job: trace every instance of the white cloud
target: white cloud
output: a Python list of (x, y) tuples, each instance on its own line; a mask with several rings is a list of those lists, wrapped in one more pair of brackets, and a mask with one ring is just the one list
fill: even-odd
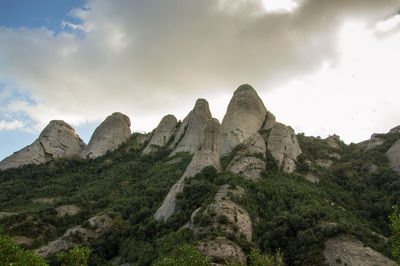
[[(221, 119), (234, 89), (242, 83), (250, 83), (261, 93), (268, 109), (276, 110), (278, 118), (314, 134), (332, 129), (324, 123), (324, 117), (329, 117), (339, 129), (349, 127), (350, 123), (340, 123), (360, 108), (371, 106), (378, 110), (375, 117), (386, 116), (389, 107), (379, 104), (376, 96), (364, 97), (380, 90), (392, 94), (393, 84), (399, 81), (392, 71), (397, 65), (391, 63), (393, 59), (387, 51), (382, 57), (382, 48), (397, 54), (393, 47), (398, 35), (377, 39), (369, 34), (376, 33), (374, 26), (397, 12), (400, 8), (399, 0), (347, 0), (325, 1), (318, 0), (284, 1), (285, 5), (276, 5), (274, 10), (286, 10), (286, 12), (270, 12), (264, 9), (266, 3), (278, 3), (259, 0), (201, 0), (164, 0), (122, 0), (117, 3), (105, 0), (89, 0), (85, 8), (72, 10), (70, 14), (80, 19), (83, 23), (77, 24), (65, 21), (63, 26), (85, 31), (84, 38), (65, 31), (57, 35), (45, 29), (16, 29), (0, 28), (0, 82), (14, 82), (17, 88), (31, 97), (35, 104), (15, 100), (9, 106), (9, 112), (24, 112), (37, 122), (40, 128), (51, 119), (62, 119), (74, 125), (92, 121), (101, 121), (112, 112), (119, 111), (125, 113), (131, 117), (134, 130), (150, 130), (157, 125), (163, 115), (171, 113), (182, 119), (191, 108), (198, 97), (208, 98), (213, 115)], [(343, 38), (342, 26), (351, 21), (362, 26), (366, 34), (359, 36), (357, 28), (351, 31)], [(302, 105), (301, 110), (320, 113), (319, 117), (304, 117), (294, 122), (288, 117), (302, 113), (295, 109)], [(334, 97), (340, 107), (331, 114), (332, 101), (323, 95)], [(319, 72), (324, 62), (332, 66), (323, 75)], [(361, 98), (364, 102), (342, 100), (349, 96)], [(349, 141), (361, 134), (344, 133)], [(308, 96), (290, 99), (295, 93)], [(348, 76), (349, 71), (355, 71), (356, 77)], [(269, 99), (270, 95), (276, 95), (272, 104)], [(312, 99), (317, 94), (319, 103)], [(342, 76), (346, 76), (342, 82), (337, 82)], [(376, 88), (380, 83), (386, 89)], [(311, 123), (322, 126), (309, 127)], [(354, 65), (352, 57), (358, 60)], [(316, 84), (310, 88), (309, 82)], [(346, 90), (336, 86), (346, 86)], [(384, 102), (388, 97), (381, 97)]]
[(21, 121), (16, 120), (9, 122), (2, 120), (0, 120), (0, 131), (3, 130), (13, 130), (23, 128), (25, 124)]

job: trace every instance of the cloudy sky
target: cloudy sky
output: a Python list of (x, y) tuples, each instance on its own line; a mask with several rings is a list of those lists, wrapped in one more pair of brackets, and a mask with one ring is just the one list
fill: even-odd
[(123, 112), (131, 118), (133, 131), (151, 131), (164, 115), (171, 113), (181, 120), (193, 106), (197, 98), (207, 98), (213, 115), (221, 121), (233, 92), (240, 84), (248, 83), (255, 87), (266, 106), (280, 121), (307, 135), (326, 137), (336, 132), (347, 143), (368, 139), (373, 132), (385, 132), (400, 123), (400, 0), (123, 0), (0, 0), (0, 159), (31, 143), (50, 120), (61, 119), (75, 127), (79, 135), (87, 142), (96, 126), (108, 115), (116, 111)]

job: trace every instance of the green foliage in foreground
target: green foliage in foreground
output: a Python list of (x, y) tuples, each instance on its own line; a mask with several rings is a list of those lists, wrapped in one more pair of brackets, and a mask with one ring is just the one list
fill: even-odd
[(174, 254), (158, 259), (152, 266), (186, 266), (190, 265), (205, 266), (212, 266), (212, 260), (201, 255), (197, 248), (189, 244), (185, 244), (179, 248)]
[(29, 266), (44, 266), (48, 265), (44, 259), (38, 256), (31, 250), (27, 250), (22, 248), (15, 244), (13, 239), (6, 235), (0, 235), (0, 264), (3, 265)]

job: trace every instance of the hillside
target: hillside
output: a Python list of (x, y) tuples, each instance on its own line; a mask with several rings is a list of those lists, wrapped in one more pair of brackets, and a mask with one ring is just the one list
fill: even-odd
[[(92, 250), (89, 265), (150, 265), (161, 257), (170, 255), (185, 243), (196, 245), (203, 255), (210, 257), (217, 263), (235, 262), (244, 264), (253, 249), (258, 248), (263, 254), (273, 254), (278, 248), (283, 252), (286, 265), (392, 265), (391, 254), (389, 216), (393, 205), (400, 203), (400, 179), (396, 169), (395, 156), (385, 156), (389, 149), (393, 153), (400, 137), (400, 131), (395, 129), (386, 134), (377, 134), (364, 143), (345, 145), (336, 134), (326, 139), (297, 134), (289, 127), (277, 122), (252, 89), (241, 86), (235, 93), (222, 124), (213, 118), (204, 99), (197, 100), (194, 108), (182, 122), (167, 115), (150, 136), (136, 133), (120, 139), (106, 152), (93, 156), (82, 156), (83, 145), (74, 155), (47, 157), (38, 164), (33, 163), (0, 171), (0, 225), (4, 233), (12, 236), (22, 246), (34, 250), (52, 265), (57, 265), (56, 252), (78, 245), (89, 246)], [(124, 127), (130, 122), (123, 118)]]

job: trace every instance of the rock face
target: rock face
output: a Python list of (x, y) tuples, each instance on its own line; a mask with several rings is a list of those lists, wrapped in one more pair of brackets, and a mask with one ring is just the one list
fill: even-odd
[(177, 183), (172, 186), (162, 205), (157, 211), (153, 217), (158, 220), (163, 219), (165, 220), (178, 212), (178, 208), (177, 204), (176, 195), (183, 190), (184, 184), (184, 180), (189, 177), (191, 177), (200, 172), (205, 166), (214, 166), (218, 171), (221, 168), (219, 158), (219, 150), (221, 131), (220, 122), (216, 119), (209, 119), (203, 130), (201, 142), (199, 148), (201, 149), (196, 149), (196, 152), (184, 173)]
[(200, 147), (200, 143), (202, 139), (202, 135), (205, 128), (208, 122), (212, 117), (211, 113), (209, 109), (209, 103), (204, 99), (198, 99), (193, 110), (189, 114), (184, 120), (178, 130), (175, 137), (175, 141), (176, 147), (171, 154), (171, 156), (178, 152), (188, 152), (192, 154), (196, 154)]
[(329, 147), (336, 149), (339, 149), (341, 144), (341, 142), (340, 137), (335, 134), (331, 136), (330, 136), (327, 138), (325, 140)]
[(384, 144), (385, 140), (382, 138), (377, 135), (379, 134), (373, 134), (370, 139), (359, 143), (357, 144), (359, 145), (367, 150), (369, 150), (374, 149), (374, 148), (383, 144)]
[(16, 168), (28, 164), (39, 164), (44, 163), (52, 159), (67, 157), (74, 155), (79, 155), (85, 147), (85, 143), (80, 138), (72, 127), (63, 121), (59, 120), (52, 120), (41, 133), (38, 139), (30, 145), (17, 152), (0, 162), (0, 169)]
[(161, 121), (155, 130), (154, 133), (145, 149), (143, 150), (143, 154), (147, 154), (151, 152), (154, 148), (154, 145), (159, 147), (163, 147), (167, 144), (169, 140), (173, 135), (176, 129), (177, 121), (177, 119), (172, 115), (166, 115)]
[(261, 171), (265, 169), (265, 162), (258, 157), (265, 158), (266, 154), (266, 146), (263, 138), (257, 133), (255, 133), (243, 142), (243, 148), (238, 151), (236, 156), (231, 161), (227, 168), (231, 173), (243, 176), (246, 180), (250, 180), (255, 181), (259, 179)]
[(249, 85), (241, 85), (235, 92), (230, 102), (222, 123), (222, 133), (220, 154), (224, 155), (232, 151), (233, 148), (244, 141), (259, 130), (260, 130), (263, 125), (266, 118), (267, 111), (262, 101), (259, 97), (254, 89)]
[(328, 265), (361, 265), (365, 266), (382, 265), (396, 265), (396, 263), (374, 250), (366, 246), (361, 242), (349, 235), (342, 235), (332, 239), (327, 240), (325, 244), (325, 248), (324, 255), (326, 259)]
[[(87, 222), (90, 227), (90, 229), (80, 226), (76, 226), (67, 230), (64, 235), (59, 238), (36, 250), (35, 251), (36, 254), (43, 257), (46, 257), (50, 254), (54, 253), (74, 247), (74, 246), (87, 245), (90, 241), (98, 238), (109, 229), (113, 226), (113, 222), (111, 218), (105, 214), (97, 214), (97, 215), (87, 220)], [(76, 240), (79, 239), (79, 242)]]
[(278, 161), (279, 166), (282, 166), (283, 170), (284, 171), (289, 173), (295, 171), (295, 162), (297, 158), (302, 152), (299, 146), (296, 135), (292, 129), (280, 123), (275, 123), (271, 130), (271, 131), (267, 140), (267, 147), (270, 152), (274, 158)]
[(245, 254), (239, 246), (233, 242), (223, 237), (218, 237), (215, 239), (204, 242), (200, 242), (197, 246), (200, 252), (205, 256), (213, 259), (214, 262), (223, 264), (227, 261), (231, 263), (236, 263), (241, 265), (245, 265), (247, 260)]
[(391, 168), (399, 174), (400, 174), (400, 140), (396, 141), (387, 152), (386, 154), (389, 160), (390, 166)]
[(265, 130), (271, 129), (274, 125), (276, 123), (276, 119), (274, 115), (271, 112), (267, 111), (267, 113), (265, 121), (263, 128)]
[(130, 119), (126, 115), (119, 113), (114, 113), (109, 116), (97, 127), (92, 136), (89, 143), (86, 148), (82, 151), (81, 156), (83, 158), (96, 158), (105, 155), (108, 151), (112, 151), (116, 149), (120, 145), (124, 143), (129, 139), (131, 134), (130, 129)]

